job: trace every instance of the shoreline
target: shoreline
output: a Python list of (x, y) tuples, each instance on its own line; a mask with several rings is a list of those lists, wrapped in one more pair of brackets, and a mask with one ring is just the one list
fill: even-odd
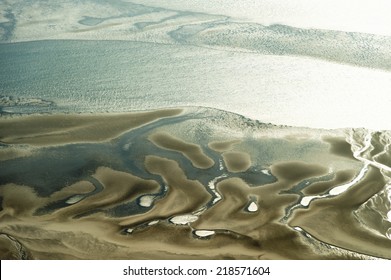
[[(366, 230), (363, 221), (352, 219), (356, 209), (384, 188), (387, 179), (376, 167), (341, 194), (330, 197), (330, 190), (354, 181), (363, 164), (351, 150), (366, 145), (366, 134), (359, 131), (354, 135), (343, 134), (341, 130), (325, 130), (264, 124), (229, 112), (204, 107), (194, 107), (123, 113), (30, 115), (0, 120), (0, 162), (1, 225), (5, 232), (21, 243), (34, 258), (105, 258), (99, 250), (100, 246), (110, 246), (112, 253), (108, 258), (133, 257), (170, 258), (175, 254), (180, 258), (223, 258), (320, 259), (367, 258), (385, 244), (376, 257), (391, 258), (387, 253), (389, 241), (386, 236), (377, 238), (375, 243), (366, 241), (376, 230), (382, 235), (380, 223)], [(379, 134), (370, 139), (377, 148), (372, 160), (388, 148), (382, 144), (383, 136)], [(338, 227), (338, 236), (324, 229), (330, 225)], [(94, 248), (94, 252), (80, 253), (77, 247)], [(197, 231), (210, 231), (211, 236), (198, 236)], [(42, 244), (42, 236), (54, 247), (47, 251), (47, 243)], [(346, 250), (328, 249), (327, 243)], [(318, 197), (304, 206), (302, 200)], [(316, 246), (304, 232), (318, 240)], [(374, 204), (375, 210), (384, 212), (382, 206)], [(388, 158), (379, 158), (383, 164), (388, 164)], [(148, 246), (149, 254), (142, 251), (144, 246)], [(187, 219), (186, 224), (172, 222)]]
[(88, 142), (101, 142), (113, 139), (128, 131), (159, 119), (179, 115), (183, 113), (183, 109), (162, 109), (153, 111), (142, 111), (123, 113), (91, 114), (35, 114), (24, 116), (20, 116), (4, 119), (0, 118), (0, 142), (4, 144), (27, 144), (35, 146), (53, 145)]

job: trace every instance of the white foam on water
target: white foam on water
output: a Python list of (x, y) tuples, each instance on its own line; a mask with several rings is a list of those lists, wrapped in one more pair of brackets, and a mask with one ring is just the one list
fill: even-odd
[(303, 232), (303, 229), (300, 227), (297, 226), (292, 228), (295, 230), (301, 232)]
[(224, 170), (224, 166), (222, 161), (220, 158), (219, 163), (219, 169), (220, 171)]
[(368, 164), (365, 164), (365, 165), (361, 170), (359, 174), (350, 182), (346, 184), (335, 187), (329, 191), (329, 195), (338, 195), (345, 192), (346, 191), (351, 187), (360, 181), (365, 175), (365, 174), (368, 170)]
[(84, 198), (86, 197), (83, 195), (75, 195), (71, 197), (65, 201), (65, 203), (70, 204), (74, 204), (80, 201)]
[(271, 176), (271, 174), (269, 170), (265, 169), (261, 170), (261, 171), (263, 174)]
[(207, 208), (206, 206), (203, 207), (193, 212), (192, 214), (196, 216), (199, 216), (205, 212)]
[(200, 237), (206, 237), (211, 236), (215, 234), (215, 231), (209, 230), (197, 230), (193, 233), (196, 233), (194, 234)]
[(254, 201), (250, 203), (247, 209), (249, 212), (254, 212), (258, 211), (258, 206)]
[(389, 212), (388, 210), (387, 216), (387, 220), (391, 222), (391, 209)]
[[(319, 195), (311, 196), (307, 196), (303, 197), (300, 201), (300, 204), (305, 207), (308, 207), (312, 200), (316, 199), (332, 197), (343, 193), (345, 192), (351, 187), (359, 182), (365, 175), (368, 170), (370, 163), (365, 163), (365, 164), (359, 173), (351, 182), (335, 187), (328, 192), (328, 194)], [(389, 213), (391, 217), (390, 211)]]
[(389, 228), (386, 233), (387, 238), (391, 240), (391, 228)]
[(139, 205), (143, 207), (150, 207), (152, 205), (155, 198), (155, 196), (151, 195), (144, 195), (146, 196), (142, 196), (139, 201)]
[(198, 216), (188, 214), (190, 215), (183, 215), (175, 216), (168, 220), (172, 223), (178, 225), (185, 225), (194, 222), (198, 220)]
[(128, 143), (124, 145), (123, 148), (124, 151), (128, 151), (130, 148), (132, 144), (133, 143)]
[(301, 205), (305, 207), (307, 207), (313, 199), (317, 198), (319, 196), (306, 196), (302, 198), (300, 202)]
[(227, 174), (223, 174), (219, 176), (210, 181), (208, 184), (209, 189), (214, 193), (216, 197), (213, 201), (212, 203), (214, 204), (221, 200), (222, 198), (220, 194), (215, 190), (216, 188), (216, 186), (215, 185), (218, 180), (224, 178), (228, 176)]
[(159, 220), (155, 220), (148, 223), (149, 226), (154, 225), (159, 223)]

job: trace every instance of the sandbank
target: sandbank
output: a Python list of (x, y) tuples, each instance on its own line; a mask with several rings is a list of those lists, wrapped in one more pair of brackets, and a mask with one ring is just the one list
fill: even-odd
[(234, 145), (235, 145), (241, 142), (241, 140), (237, 139), (236, 140), (218, 141), (213, 141), (208, 144), (209, 148), (210, 148), (215, 151), (220, 152), (224, 152), (232, 149)]
[(194, 167), (205, 169), (212, 167), (214, 165), (214, 161), (205, 154), (200, 146), (192, 143), (188, 143), (165, 132), (158, 132), (149, 136), (148, 139), (158, 146), (165, 149), (181, 152), (184, 156), (190, 160)]
[(162, 110), (113, 114), (75, 114), (69, 115), (65, 114), (45, 115), (32, 115), (0, 119), (0, 142), (7, 144), (26, 144), (39, 146), (50, 145), (55, 145), (84, 142), (100, 142), (109, 140), (114, 138), (129, 130), (150, 122), (155, 121), (161, 118), (173, 116), (180, 114), (183, 109), (164, 109)]
[(247, 170), (251, 165), (251, 158), (249, 154), (243, 152), (229, 151), (222, 154), (224, 162), (227, 167), (228, 171), (233, 172), (243, 172)]

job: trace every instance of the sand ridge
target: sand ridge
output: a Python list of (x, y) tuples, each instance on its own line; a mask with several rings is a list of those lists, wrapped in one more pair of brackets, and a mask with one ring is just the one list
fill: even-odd
[[(191, 112), (171, 109), (131, 114), (82, 116), (29, 116), (0, 121), (2, 126), (1, 137), (7, 148), (13, 149), (18, 156), (2, 158), (3, 168), (0, 172), (0, 227), (3, 234), (0, 239), (3, 258), (61, 259), (312, 259), (365, 259), (375, 257), (390, 258), (390, 242), (376, 223), (370, 228), (362, 223), (356, 211), (370, 199), (383, 190), (389, 178), (375, 166), (369, 166), (367, 171), (362, 173), (366, 165), (351, 156), (353, 144), (338, 138), (331, 138), (331, 132), (307, 131), (308, 137), (297, 137), (297, 131), (284, 128), (282, 134), (258, 131), (252, 136), (232, 139), (232, 134), (221, 129), (217, 136), (210, 134), (210, 129), (199, 130)], [(374, 149), (361, 155), (374, 159), (386, 149), (387, 141), (379, 137), (373, 140)], [(38, 165), (51, 160), (60, 164), (44, 165), (27, 176), (22, 176), (30, 166), (23, 163)], [(355, 182), (339, 195), (330, 195), (330, 189)], [(174, 130), (186, 126), (186, 142)], [(192, 216), (187, 222), (175, 223), (181, 216)], [(300, 201), (311, 196), (317, 197), (304, 206)], [(34, 145), (32, 153), (23, 153), (28, 145)], [(209, 236), (196, 235), (201, 231), (211, 231)], [(195, 119), (207, 128), (209, 123), (204, 120)], [(52, 176), (61, 177), (47, 186)], [(365, 134), (355, 135), (358, 143)], [(51, 166), (57, 166), (63, 170), (51, 170)], [(39, 192), (46, 187), (54, 189)], [(141, 130), (129, 131), (137, 126)], [(385, 212), (387, 208), (374, 209)], [(77, 151), (67, 155), (66, 151)]]
[(152, 111), (110, 114), (97, 114), (63, 115), (59, 114), (51, 115), (37, 115), (16, 117), (4, 119), (0, 119), (0, 142), (8, 144), (26, 144), (38, 146), (56, 145), (83, 142), (100, 142), (109, 140), (116, 137), (129, 130), (161, 118), (177, 115), (181, 113), (182, 109), (164, 109)]
[(153, 142), (156, 145), (165, 149), (181, 152), (184, 156), (190, 160), (195, 167), (205, 169), (212, 167), (215, 164), (213, 160), (206, 155), (202, 150), (200, 146), (195, 144), (185, 142), (178, 138), (174, 137), (167, 133), (162, 132), (158, 132), (149, 136), (149, 140)]

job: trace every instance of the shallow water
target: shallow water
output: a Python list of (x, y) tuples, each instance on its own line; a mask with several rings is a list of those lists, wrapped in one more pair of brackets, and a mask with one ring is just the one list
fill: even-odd
[(362, 3), (329, 5), (298, 0), (282, 4), (278, 1), (161, 1), (114, 1), (96, 0), (50, 2), (37, 0), (26, 1), (12, 0), (0, 4), (0, 258), (31, 259), (356, 259), (391, 258), (390, 133), (391, 43), (386, 6), (366, 6)]
[[(389, 174), (386, 167), (378, 167), (389, 163), (378, 156), (388, 154), (389, 134), (372, 135), (370, 143), (376, 143), (377, 153), (368, 153), (374, 145), (362, 143), (366, 131), (297, 129), (263, 124), (233, 114), (211, 109), (195, 108), (186, 110), (178, 116), (169, 116), (127, 131), (109, 140), (57, 144), (44, 139), (52, 135), (35, 133), (25, 138), (16, 137), (18, 144), (12, 144), (10, 128), (4, 130), (10, 135), (3, 135), (2, 153), (13, 149), (15, 157), (1, 162), (0, 179), (2, 233), (18, 241), (31, 258), (104, 258), (176, 258), (301, 259), (390, 258), (389, 221), (386, 214), (391, 210), (388, 192)], [(227, 154), (248, 161), (241, 165), (244, 170), (236, 170), (237, 162), (227, 159)], [(98, 130), (112, 124), (112, 115), (107, 114)], [(323, 230), (331, 225), (340, 229), (337, 233)], [(28, 148), (34, 148), (30, 154), (19, 156)], [(45, 119), (41, 119), (37, 128), (45, 126)], [(346, 186), (342, 191), (334, 194), (332, 190)], [(110, 248), (103, 253), (99, 251), (102, 246)], [(69, 244), (69, 238), (76, 239), (75, 244)], [(383, 149), (378, 142), (379, 138), (383, 139)], [(19, 122), (18, 117), (7, 122)], [(376, 223), (369, 217), (376, 217)]]
[[(391, 86), (390, 36), (343, 28), (326, 29), (320, 24), (289, 25), (284, 9), (273, 8), (276, 16), (283, 12), (281, 19), (271, 23), (267, 18), (268, 7), (280, 4), (248, 1), (240, 8), (232, 1), (201, 5), (203, 1), (187, 5), (182, 2), (162, 1), (140, 4), (127, 1), (91, 1), (65, 1), (52, 6), (45, 1), (8, 1), (2, 4), (4, 17), (0, 25), (1, 42), (0, 47), (0, 108), (3, 113), (54, 112), (120, 112), (167, 107), (198, 106), (211, 107), (237, 113), (253, 119), (284, 125), (304, 126), (320, 128), (363, 127), (375, 129), (390, 129), (388, 120), (391, 101), (388, 91)], [(299, 0), (296, 7), (287, 7), (297, 13), (306, 9)], [(215, 13), (219, 6), (222, 13)]]

